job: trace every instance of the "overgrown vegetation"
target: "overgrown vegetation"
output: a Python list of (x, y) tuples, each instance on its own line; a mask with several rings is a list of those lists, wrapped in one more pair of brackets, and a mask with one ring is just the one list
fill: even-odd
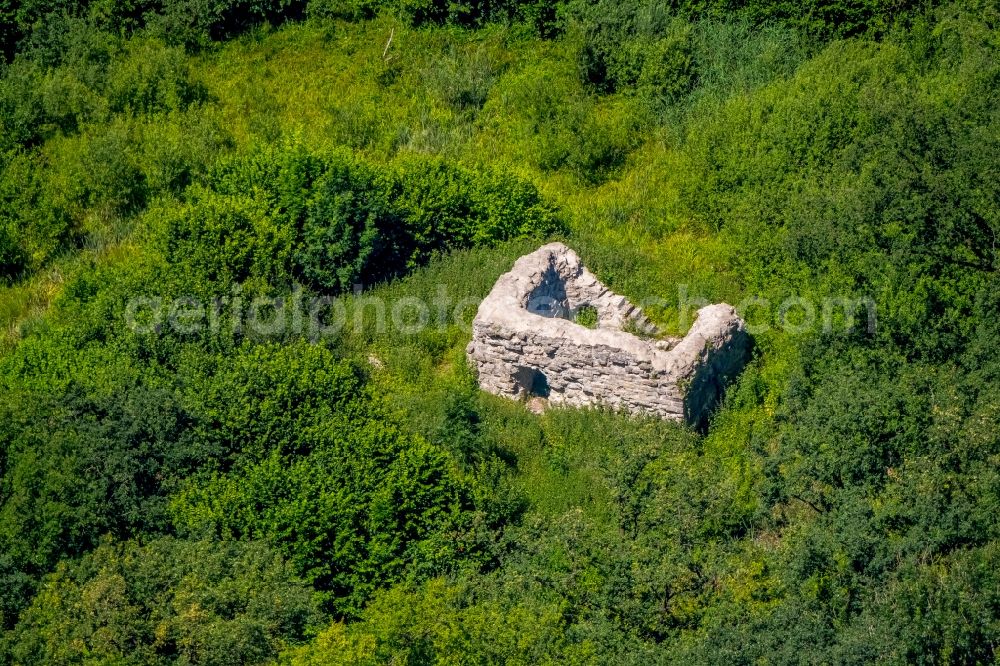
[[(1000, 386), (997, 234), (1000, 230), (999, 14), (993, 5), (864, 1), (612, 3), (597, 1), (537, 2), (48, 2), (0, 3), (0, 323), (0, 663), (897, 663), (990, 663), (1000, 636)], [(474, 306), (516, 257), (550, 238), (566, 238), (605, 283), (636, 301), (669, 333), (683, 333), (699, 300), (743, 304), (755, 335), (756, 357), (725, 397), (707, 431), (596, 410), (551, 410), (541, 416), (479, 392), (463, 356)], [(426, 326), (380, 314), (378, 304), (432, 304)], [(324, 315), (305, 322), (294, 313), (318, 303)]]

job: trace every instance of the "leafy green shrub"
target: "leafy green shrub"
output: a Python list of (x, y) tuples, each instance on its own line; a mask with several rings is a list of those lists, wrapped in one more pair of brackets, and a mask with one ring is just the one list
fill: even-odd
[(126, 52), (118, 57), (108, 74), (105, 95), (113, 112), (137, 114), (164, 111), (185, 110), (190, 104), (205, 99), (205, 88), (191, 80), (188, 66), (182, 51), (164, 46), (156, 41), (134, 39), (129, 41)]
[(400, 271), (405, 264), (408, 241), (404, 224), (397, 216), (386, 195), (385, 188), (371, 171), (360, 165), (343, 162), (328, 165), (327, 171), (315, 181), (301, 228), (301, 234), (295, 254), (295, 263), (304, 278), (311, 284), (329, 291), (346, 291), (362, 279), (377, 281)]
[[(411, 158), (397, 162), (394, 205), (405, 225), (412, 249), (407, 259), (409, 267), (424, 263), (435, 252), (449, 245), (457, 247), (466, 246), (472, 242), (475, 222), (481, 218), (481, 212), (475, 208), (475, 178), (472, 174), (441, 159)], [(482, 237), (481, 242), (490, 240)]]
[(323, 592), (331, 610), (343, 615), (356, 615), (373, 590), (399, 580), (407, 568), (412, 572), (427, 568), (444, 571), (458, 555), (462, 509), (470, 508), (443, 452), (376, 423), (355, 422), (304, 458), (289, 459), (273, 454), (259, 464), (216, 477), (199, 486), (190, 486), (175, 499), (173, 509), (178, 530), (198, 534), (206, 532), (241, 538), (260, 538), (270, 542), (290, 560), (297, 574)]
[(101, 29), (125, 35), (132, 35), (145, 25), (145, 14), (160, 4), (160, 0), (87, 0), (87, 19)]
[(16, 23), (16, 6), (8, 0), (3, 3), (0, 7), (0, 56), (4, 61), (8, 61), (13, 58), (17, 43), (21, 36), (20, 32)]
[(417, 26), (429, 23), (443, 23), (450, 17), (450, 3), (445, 0), (399, 0), (397, 6), (401, 14), (410, 21), (413, 25)]
[(355, 615), (372, 590), (399, 579), (406, 567), (416, 570), (449, 566), (461, 544), (453, 538), (464, 530), (462, 512), (472, 508), (469, 494), (444, 451), (398, 429), (364, 388), (356, 369), (319, 346), (299, 344), (283, 347), (260, 347), (237, 361), (236, 373), (226, 372), (214, 380), (208, 403), (217, 425), (205, 434), (225, 449), (227, 440), (244, 448), (243, 461), (230, 472), (187, 484), (171, 503), (175, 524), (181, 532), (199, 535), (208, 533), (227, 538), (262, 538), (273, 544), (308, 582), (325, 592), (332, 607), (342, 614)]
[(204, 179), (212, 165), (233, 147), (232, 138), (215, 115), (206, 111), (203, 107), (195, 106), (182, 113), (173, 113), (156, 122), (141, 126), (138, 142), (141, 152), (139, 163), (152, 197), (157, 194), (167, 192), (179, 195), (189, 186)]
[(867, 33), (874, 36), (885, 35), (898, 21), (917, 15), (929, 5), (915, 0), (810, 0), (806, 2), (790, 4), (776, 0), (747, 0), (743, 5), (743, 11), (755, 22), (781, 21), (813, 36), (823, 39), (832, 39), (849, 37)]
[(112, 126), (104, 132), (89, 137), (82, 147), (85, 151), (82, 156), (83, 183), (86, 193), (85, 204), (115, 215), (127, 215), (144, 208), (148, 195), (148, 189), (139, 164), (129, 128), (122, 126)]
[(144, 19), (150, 30), (169, 44), (181, 45), (194, 50), (208, 46), (212, 41), (232, 37), (253, 26), (265, 22), (274, 22), (301, 16), (305, 8), (305, 0), (166, 0), (145, 13)]
[(656, 34), (665, 22), (675, 17), (692, 22), (703, 20), (748, 20), (755, 26), (782, 24), (802, 32), (815, 39), (828, 40), (866, 34), (877, 37), (887, 34), (894, 25), (903, 24), (939, 3), (923, 3), (912, 0), (808, 0), (791, 4), (782, 0), (678, 0), (652, 5), (640, 2), (617, 2), (609, 0), (569, 0), (563, 4), (563, 10), (571, 22), (579, 22), (588, 27), (599, 25), (613, 26), (609, 32), (623, 38), (622, 27), (637, 27), (648, 34)]
[(159, 245), (166, 259), (179, 268), (181, 273), (190, 273), (190, 285), (198, 293), (213, 294), (250, 280), (262, 286), (275, 283), (288, 273), (291, 257), (292, 230), (275, 222), (262, 204), (246, 197), (226, 196), (199, 188), (187, 192), (187, 202), (180, 206), (159, 208), (155, 212)]
[(114, 234), (113, 229), (125, 227), (120, 223), (143, 209), (149, 200), (164, 192), (179, 193), (214, 162), (231, 141), (212, 116), (193, 108), (183, 113), (175, 113), (154, 125), (120, 120), (94, 127), (72, 137), (52, 136), (42, 151), (14, 151), (7, 154), (4, 168), (0, 174), (0, 200), (6, 212), (5, 218), (16, 227), (22, 265), (31, 270), (36, 270), (64, 251), (79, 246), (90, 233), (95, 239)]
[(5, 152), (18, 146), (29, 145), (37, 142), (41, 135), (41, 125), (45, 117), (40, 91), (42, 75), (38, 67), (26, 60), (20, 59), (9, 66), (0, 66), (0, 151)]
[(15, 226), (10, 222), (0, 218), (0, 277), (10, 279), (17, 276), (25, 268), (27, 259), (15, 233)]
[(78, 231), (65, 207), (53, 191), (58, 189), (58, 184), (45, 178), (44, 158), (34, 153), (16, 153), (0, 174), (0, 202), (7, 213), (0, 218), (6, 218), (8, 238), (21, 249), (8, 255), (29, 270), (36, 269), (76, 242)]
[[(415, 26), (433, 23), (441, 24), (450, 23), (465, 27), (477, 27), (491, 21), (514, 20), (524, 15), (541, 22), (552, 13), (538, 10), (546, 4), (532, 0), (528, 2), (522, 2), (518, 0), (472, 0), (461, 3), (454, 3), (443, 0), (392, 0), (388, 4)], [(522, 14), (522, 4), (528, 7), (526, 14)]]
[(318, 345), (294, 343), (285, 346), (261, 345), (233, 353), (231, 358), (220, 360), (210, 377), (199, 379), (192, 387), (192, 407), (201, 417), (202, 424), (196, 428), (199, 447), (224, 453), (219, 466), (224, 469), (239, 462), (248, 466), (260, 462), (273, 453), (283, 456), (306, 455), (332, 437), (336, 429), (348, 427), (350, 418), (362, 418), (368, 413), (366, 380), (359, 367), (347, 361), (340, 361), (330, 350)]
[(310, 0), (307, 4), (306, 10), (309, 17), (338, 18), (352, 20), (358, 20), (374, 17), (385, 4), (382, 0)]
[(634, 90), (651, 97), (676, 102), (689, 93), (695, 85), (697, 76), (694, 39), (696, 29), (693, 24), (677, 20), (652, 10), (634, 15), (623, 15), (620, 5), (610, 15), (584, 13), (584, 42), (578, 54), (582, 79), (598, 90), (605, 92), (626, 91)]
[(268, 150), (226, 161), (214, 169), (211, 180), (220, 192), (251, 192), (271, 207), (273, 219), (295, 237), (293, 259), (296, 273), (312, 286), (334, 292), (347, 290), (360, 281), (374, 282), (389, 278), (426, 262), (433, 253), (456, 248), (495, 244), (512, 238), (545, 236), (562, 230), (562, 223), (553, 207), (542, 200), (535, 186), (505, 172), (475, 173), (440, 159), (406, 158), (387, 168), (368, 163), (345, 151), (314, 155), (295, 145), (277, 150)]
[(261, 543), (219, 543), (162, 538), (145, 543), (103, 541), (97, 549), (75, 562), (66, 562), (47, 578), (33, 605), (27, 610), (13, 638), (12, 653), (20, 664), (70, 663), (82, 659), (100, 659), (124, 664), (225, 663), (261, 664), (270, 662), (282, 648), (302, 640), (307, 630), (321, 617), (311, 599), (311, 591), (294, 577), (280, 557)]
[(40, 89), (41, 99), (43, 105), (45, 123), (42, 128), (50, 132), (55, 129), (66, 135), (75, 134), (90, 122), (107, 120), (107, 101), (102, 95), (99, 88), (80, 79), (78, 74), (67, 67), (61, 67), (51, 71), (44, 81)]
[(642, 67), (636, 82), (640, 90), (644, 90), (656, 98), (678, 101), (690, 93), (696, 83), (697, 75), (694, 59), (694, 50), (691, 42), (692, 28), (688, 28), (657, 40), (649, 45), (648, 52), (642, 62)]
[(397, 162), (393, 204), (404, 224), (408, 238), (407, 266), (411, 268), (425, 263), (434, 253), (442, 250), (478, 246), (493, 246), (505, 241), (518, 238), (542, 238), (565, 230), (555, 208), (544, 200), (534, 185), (509, 172), (499, 170), (473, 171), (458, 167), (444, 160), (431, 158), (410, 158)]
[[(137, 381), (127, 362), (110, 363), (91, 357), (49, 365), (38, 388), (25, 388), (35, 383), (26, 377), (19, 390), (4, 390), (2, 438), (6, 443), (3, 468), (7, 479), (22, 479), (5, 493), (0, 511), (0, 548), (9, 558), (9, 563), (24, 575), (37, 576), (49, 570), (60, 557), (79, 555), (95, 545), (101, 534), (110, 533), (123, 537), (156, 532), (163, 527), (163, 485), (174, 469), (189, 469), (201, 454), (189, 444), (186, 412), (165, 390)], [(37, 345), (20, 359), (26, 376), (35, 374), (34, 363), (67, 351), (57, 343)]]
[(150, 11), (145, 14), (144, 19), (151, 33), (162, 39), (168, 44), (182, 46), (190, 50), (196, 50), (206, 47), (211, 43), (213, 30), (220, 24), (222, 12), (226, 4), (225, 0), (176, 0), (164, 3), (158, 11)]
[[(13, 629), (21, 610), (29, 605), (38, 582), (23, 571), (14, 563), (9, 555), (3, 553), (0, 557), (0, 630), (8, 630)], [(6, 651), (6, 643), (0, 643)]]
[(471, 235), (471, 245), (494, 245), (507, 240), (521, 238), (536, 238), (564, 232), (565, 227), (557, 209), (545, 200), (533, 184), (508, 172), (494, 171), (477, 175), (474, 206), (479, 217)]
[(55, 129), (68, 133), (76, 132), (85, 122), (106, 119), (107, 105), (102, 93), (105, 78), (116, 48), (116, 41), (80, 19), (61, 14), (47, 17), (20, 54), (6, 70), (0, 80), (0, 123), (12, 145), (31, 145)]
[(671, 13), (667, 7), (650, 5), (640, 8), (628, 3), (605, 1), (592, 3), (586, 2), (570, 3), (567, 12), (582, 39), (578, 56), (578, 64), (582, 80), (599, 91), (612, 92), (619, 86), (624, 88), (638, 80), (650, 44), (665, 33), (671, 24)]
[(69, 3), (56, 0), (53, 10), (34, 17), (27, 36), (21, 45), (19, 57), (25, 57), (39, 64), (46, 70), (62, 66), (68, 67), (83, 81), (89, 85), (94, 85), (102, 79), (104, 73), (101, 69), (108, 65), (120, 44), (116, 30), (110, 31), (101, 29), (81, 15), (82, 3)]
[(125, 120), (96, 126), (82, 134), (70, 137), (53, 137), (47, 144), (44, 153), (31, 155), (30, 162), (36, 167), (32, 177), (35, 181), (31, 198), (21, 195), (25, 203), (20, 213), (29, 218), (53, 219), (68, 218), (67, 228), (62, 229), (64, 241), (68, 239), (67, 231), (76, 234), (93, 231), (115, 221), (132, 215), (146, 206), (150, 193), (142, 169), (135, 125)]

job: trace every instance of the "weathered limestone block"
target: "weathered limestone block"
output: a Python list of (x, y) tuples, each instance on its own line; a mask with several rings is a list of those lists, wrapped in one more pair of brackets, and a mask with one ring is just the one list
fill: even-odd
[[(480, 386), (487, 391), (512, 398), (531, 398), (535, 410), (541, 397), (552, 403), (579, 406), (603, 405), (635, 413), (645, 413), (698, 425), (704, 423), (729, 381), (745, 367), (751, 345), (743, 322), (730, 305), (720, 304), (703, 307), (689, 333), (680, 340), (648, 340), (622, 329), (653, 335), (659, 332), (638, 307), (608, 289), (583, 266), (578, 255), (562, 243), (551, 243), (517, 260), (512, 270), (501, 276), (479, 308), (467, 354), (478, 373)], [(587, 305), (597, 312), (597, 328), (587, 328), (572, 321), (576, 313)]]

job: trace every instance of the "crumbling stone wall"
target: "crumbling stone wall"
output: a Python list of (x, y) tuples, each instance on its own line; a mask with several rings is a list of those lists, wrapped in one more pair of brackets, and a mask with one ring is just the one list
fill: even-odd
[[(689, 333), (682, 339), (651, 339), (658, 331), (637, 306), (608, 289), (583, 266), (578, 255), (562, 243), (551, 243), (517, 260), (512, 270), (501, 276), (478, 310), (467, 354), (478, 373), (480, 386), (486, 391), (511, 398), (540, 397), (553, 403), (577, 406), (605, 405), (616, 409), (702, 424), (729, 380), (741, 371), (749, 355), (750, 341), (743, 322), (729, 305), (721, 304), (702, 307)], [(588, 328), (573, 321), (583, 307), (593, 307), (597, 315), (597, 328)]]

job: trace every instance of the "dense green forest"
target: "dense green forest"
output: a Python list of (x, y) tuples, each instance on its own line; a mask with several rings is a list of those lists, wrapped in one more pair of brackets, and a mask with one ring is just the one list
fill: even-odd
[[(0, 664), (304, 664), (996, 663), (1000, 639), (1000, 10), (995, 3), (897, 0), (467, 0), (0, 0)], [(606, 285), (640, 303), (667, 332), (684, 333), (695, 302), (740, 303), (754, 335), (754, 357), (704, 429), (599, 410), (551, 409), (540, 415), (480, 391), (464, 357), (474, 305), (517, 257), (551, 238), (567, 241)], [(446, 303), (426, 326), (378, 310), (436, 299)], [(866, 302), (874, 317), (826, 317), (820, 303)]]

